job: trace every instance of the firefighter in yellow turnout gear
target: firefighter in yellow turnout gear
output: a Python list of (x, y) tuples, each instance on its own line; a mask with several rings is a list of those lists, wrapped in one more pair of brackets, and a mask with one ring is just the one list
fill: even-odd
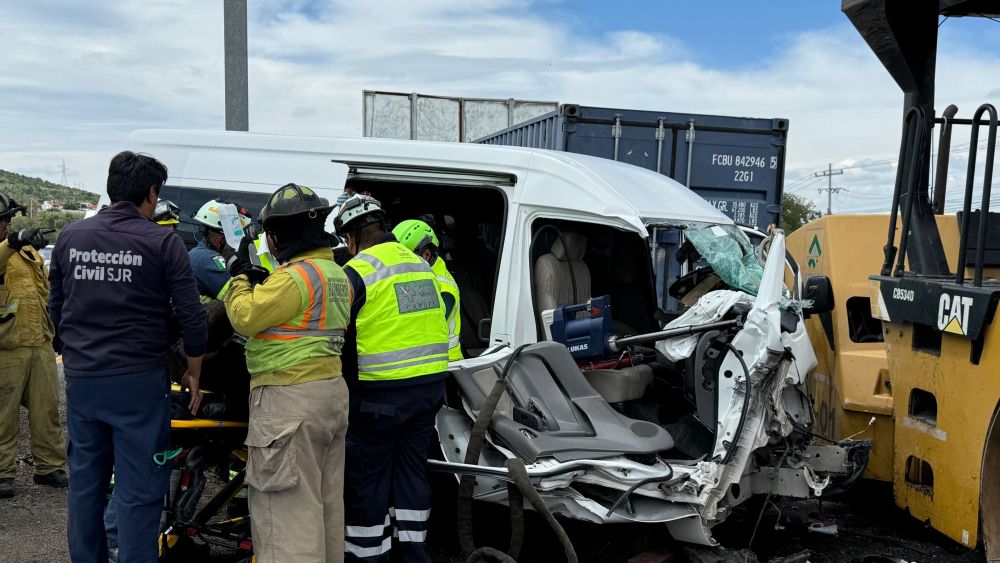
[(64, 433), (59, 426), (57, 370), (53, 347), (54, 329), (47, 307), (50, 288), (44, 261), (38, 250), (46, 246), (45, 232), (38, 229), (26, 229), (7, 233), (13, 214), (24, 209), (4, 194), (0, 194), (0, 498), (14, 496), (15, 456), (19, 411), (22, 404), (28, 408), (31, 437), (31, 449), (35, 462), (34, 482), (59, 488), (67, 486)]
[(449, 328), (449, 361), (455, 361), (463, 359), (460, 342), (461, 326), (460, 294), (458, 285), (448, 268), (443, 258), (439, 254), (440, 242), (434, 231), (426, 222), (419, 220), (407, 220), (398, 224), (391, 232), (398, 241), (427, 262), (437, 277), (441, 287), (441, 294), (445, 307)]
[(249, 251), (255, 240), (245, 236), (237, 252), (227, 251), (226, 264), (232, 278), (224, 303), (234, 329), (249, 338), (245, 351), (251, 378), (249, 429), (246, 441), (249, 452), (246, 474), (256, 560), (260, 563), (299, 561), (342, 561), (344, 549), (344, 517), (343, 496), (345, 441), (348, 418), (348, 391), (342, 375), (341, 352), (349, 319), (351, 288), (344, 271), (334, 263), (324, 222), (332, 207), (307, 187), (288, 184), (272, 194), (261, 214), (269, 248), (280, 264), (270, 276), (250, 262)]

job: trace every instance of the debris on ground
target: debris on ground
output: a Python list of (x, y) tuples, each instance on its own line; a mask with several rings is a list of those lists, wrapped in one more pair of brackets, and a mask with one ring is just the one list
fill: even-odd
[(803, 550), (787, 556), (772, 558), (768, 560), (768, 563), (810, 563), (810, 559), (813, 553), (809, 550)]
[(646, 551), (630, 558), (627, 563), (675, 563), (676, 560), (672, 551), (658, 549), (660, 550), (654, 550)]
[(814, 533), (832, 536), (839, 536), (838, 524), (828, 521), (818, 521), (810, 523), (807, 531)]

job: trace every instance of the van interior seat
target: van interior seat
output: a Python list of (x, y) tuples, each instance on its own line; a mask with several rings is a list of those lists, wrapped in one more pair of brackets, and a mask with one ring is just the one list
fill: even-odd
[(546, 311), (557, 307), (583, 303), (591, 297), (591, 276), (589, 268), (583, 259), (587, 249), (587, 238), (585, 234), (571, 231), (564, 231), (552, 244), (549, 252), (538, 257), (534, 265), (534, 280), (538, 311)]
[(582, 371), (589, 384), (609, 403), (619, 403), (641, 399), (654, 382), (654, 372), (651, 366), (643, 364), (616, 369), (599, 369)]
[[(671, 436), (664, 428), (650, 422), (630, 418), (613, 409), (585, 378), (565, 346), (552, 342), (541, 342), (525, 347), (514, 361), (507, 378), (508, 387), (492, 417), (490, 427), (497, 438), (524, 459), (532, 463), (540, 457), (553, 457), (561, 461), (586, 458), (597, 459), (630, 454), (650, 454), (672, 449), (675, 445)], [(466, 402), (475, 414), (481, 409), (508, 359), (504, 358), (490, 364), (451, 372)]]

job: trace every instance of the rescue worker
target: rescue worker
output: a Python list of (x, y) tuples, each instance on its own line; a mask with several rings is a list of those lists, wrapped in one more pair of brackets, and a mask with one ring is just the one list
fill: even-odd
[(394, 536), (398, 537), (398, 553), (403, 561), (430, 561), (425, 547), (431, 503), (426, 464), (436, 414), (442, 404), (448, 364), (449, 333), (438, 281), (430, 266), (386, 232), (386, 219), (378, 201), (366, 195), (353, 195), (341, 207), (334, 223), (339, 234), (345, 238), (349, 253), (354, 256), (345, 267), (353, 294), (345, 367), (352, 381), (350, 420), (348, 436), (345, 501), (347, 512), (346, 553), (350, 561), (388, 561)]
[(264, 274), (249, 261), (253, 236), (244, 236), (237, 252), (226, 253), (232, 281), (224, 304), (235, 331), (248, 337), (246, 359), (251, 378), (249, 426), (246, 442), (249, 451), (246, 470), (255, 558), (258, 563), (302, 561), (342, 562), (344, 549), (344, 508), (343, 499), (345, 442), (348, 420), (348, 388), (342, 376), (341, 353), (350, 310), (350, 285), (342, 269), (334, 263), (324, 223), (332, 207), (307, 187), (288, 184), (273, 193), (260, 214), (270, 250), (281, 265), (257, 286)]
[(162, 226), (168, 227), (172, 230), (178, 227), (180, 215), (179, 216), (180, 208), (170, 200), (159, 199), (155, 208), (152, 220)]
[(10, 222), (16, 212), (25, 210), (5, 194), (0, 194), (0, 307), (0, 498), (14, 497), (15, 458), (19, 413), (22, 404), (28, 408), (32, 454), (34, 458), (34, 483), (60, 488), (67, 486), (64, 434), (59, 426), (57, 369), (53, 347), (54, 329), (46, 307), (49, 293), (49, 284), (43, 258), (38, 251), (46, 246), (45, 231), (37, 229), (25, 229), (18, 232), (9, 231)]
[(69, 463), (68, 536), (70, 558), (75, 563), (106, 563), (108, 555), (103, 519), (107, 487), (114, 469), (115, 481), (114, 499), (119, 531), (119, 562), (158, 561), (157, 540), (162, 503), (169, 484), (170, 417), (169, 384), (164, 359), (170, 339), (170, 316), (180, 325), (188, 358), (187, 384), (191, 391), (190, 410), (196, 412), (200, 403), (199, 381), (206, 336), (205, 316), (182, 239), (151, 221), (159, 191), (167, 178), (167, 167), (150, 156), (124, 151), (110, 161), (107, 189), (112, 205), (90, 218), (66, 226), (56, 244), (51, 261), (49, 310), (62, 342), (66, 388)]
[[(226, 269), (222, 253), (227, 248), (220, 215), (220, 207), (228, 202), (213, 199), (206, 202), (191, 218), (201, 227), (201, 239), (196, 246), (189, 251), (191, 267), (197, 280), (198, 288), (202, 302), (214, 300), (222, 300), (229, 288), (230, 276)], [(242, 215), (246, 213), (237, 206)]]
[(433, 229), (425, 221), (412, 219), (400, 223), (391, 231), (397, 240), (417, 255), (427, 261), (436, 275), (441, 286), (441, 295), (445, 306), (446, 316), (449, 327), (449, 361), (463, 360), (460, 341), (461, 327), (460, 302), (460, 294), (458, 285), (438, 251), (440, 243)]
[[(112, 490), (112, 496), (109, 500), (104, 513), (104, 523), (106, 532), (110, 563), (116, 563), (118, 559), (118, 537), (117, 514)], [(159, 225), (169, 229), (172, 231), (176, 229), (180, 219), (180, 208), (170, 200), (159, 199), (154, 210), (151, 220)], [(112, 476), (112, 486), (115, 477)], [(186, 367), (186, 358), (184, 364)]]

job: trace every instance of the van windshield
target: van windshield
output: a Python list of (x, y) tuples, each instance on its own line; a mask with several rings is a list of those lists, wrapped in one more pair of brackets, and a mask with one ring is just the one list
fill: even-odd
[(684, 236), (707, 263), (727, 285), (753, 295), (757, 294), (763, 273), (763, 269), (754, 252), (753, 247), (746, 235), (738, 227), (731, 225), (704, 225), (684, 230)]
[(667, 316), (679, 314), (696, 301), (696, 296), (712, 288), (723, 287), (741, 290), (756, 296), (762, 274), (762, 268), (755, 255), (755, 246), (739, 226), (731, 224), (721, 224), (701, 222), (687, 222), (679, 224), (649, 226), (658, 304)]

